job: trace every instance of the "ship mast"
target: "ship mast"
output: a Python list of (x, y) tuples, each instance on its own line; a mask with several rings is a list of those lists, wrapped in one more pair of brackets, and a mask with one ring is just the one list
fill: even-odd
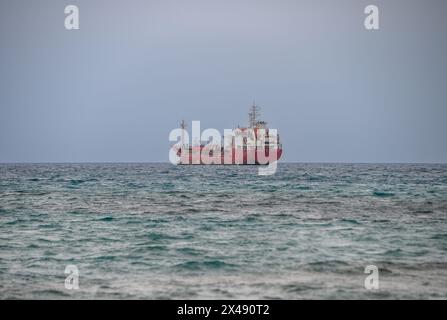
[(249, 127), (252, 128), (256, 127), (257, 121), (258, 121), (257, 119), (260, 115), (260, 109), (253, 101), (253, 104), (250, 109), (249, 116)]
[(181, 129), (182, 129), (181, 135), (181, 139), (182, 149), (184, 146), (184, 131), (186, 128), (187, 127), (185, 122), (183, 119), (182, 122), (180, 124)]

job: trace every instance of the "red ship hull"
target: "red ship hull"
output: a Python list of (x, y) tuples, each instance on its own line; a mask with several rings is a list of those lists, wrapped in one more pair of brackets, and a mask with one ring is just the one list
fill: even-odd
[(273, 160), (274, 156), (270, 157), (270, 153), (276, 151), (276, 160), (279, 160), (282, 155), (282, 148), (265, 148), (264, 154), (258, 149), (251, 149), (243, 148), (243, 150), (237, 150), (233, 147), (231, 151), (227, 150), (227, 152), (221, 150), (221, 156), (217, 155), (213, 158), (212, 151), (208, 151), (210, 156), (205, 159), (201, 155), (207, 151), (203, 151), (203, 146), (200, 147), (190, 148), (188, 154), (182, 156), (182, 149), (178, 150), (177, 154), (180, 158), (178, 164), (183, 165), (265, 165), (269, 164), (269, 160)]

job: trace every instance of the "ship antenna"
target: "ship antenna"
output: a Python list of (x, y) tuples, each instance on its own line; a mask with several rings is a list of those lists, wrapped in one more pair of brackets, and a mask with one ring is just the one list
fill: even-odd
[(259, 117), (260, 113), (259, 111), (260, 109), (255, 103), (255, 101), (253, 101), (253, 104), (250, 109), (249, 116), (249, 125), (252, 129), (253, 128), (255, 127), (258, 120), (256, 119)]

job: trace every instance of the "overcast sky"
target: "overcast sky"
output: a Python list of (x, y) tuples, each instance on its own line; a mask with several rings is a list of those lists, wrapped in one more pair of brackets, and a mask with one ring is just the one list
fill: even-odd
[[(85, 0), (49, 1), (1, 0), (0, 5), (0, 162), (75, 162), (168, 161), (169, 133), (182, 120), (200, 120), (203, 128), (213, 127), (220, 130), (246, 124), (248, 108), (254, 99), (262, 109), (263, 118), (280, 133), (284, 147), (284, 162), (447, 162), (447, 0), (419, 0), (366, 1), (360, 0), (255, 0), (113, 1)], [(371, 3), (380, 8), (380, 31), (367, 31), (364, 27), (364, 8)], [(64, 27), (64, 7), (70, 4), (78, 5), (80, 10), (80, 30), (67, 31)]]

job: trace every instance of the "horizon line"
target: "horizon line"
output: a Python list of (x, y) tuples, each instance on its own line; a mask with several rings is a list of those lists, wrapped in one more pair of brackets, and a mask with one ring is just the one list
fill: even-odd
[[(41, 161), (33, 162), (35, 161), (13, 162), (1, 162), (0, 160), (0, 165), (15, 165), (38, 164), (170, 164), (175, 165), (168, 161)], [(419, 164), (424, 165), (429, 164), (446, 165), (447, 162), (398, 162), (400, 161), (392, 162), (376, 162), (362, 161), (358, 162), (340, 161), (281, 161), (277, 164)], [(211, 165), (202, 165), (205, 166), (215, 166), (215, 164)], [(242, 166), (247, 164), (243, 164)]]

